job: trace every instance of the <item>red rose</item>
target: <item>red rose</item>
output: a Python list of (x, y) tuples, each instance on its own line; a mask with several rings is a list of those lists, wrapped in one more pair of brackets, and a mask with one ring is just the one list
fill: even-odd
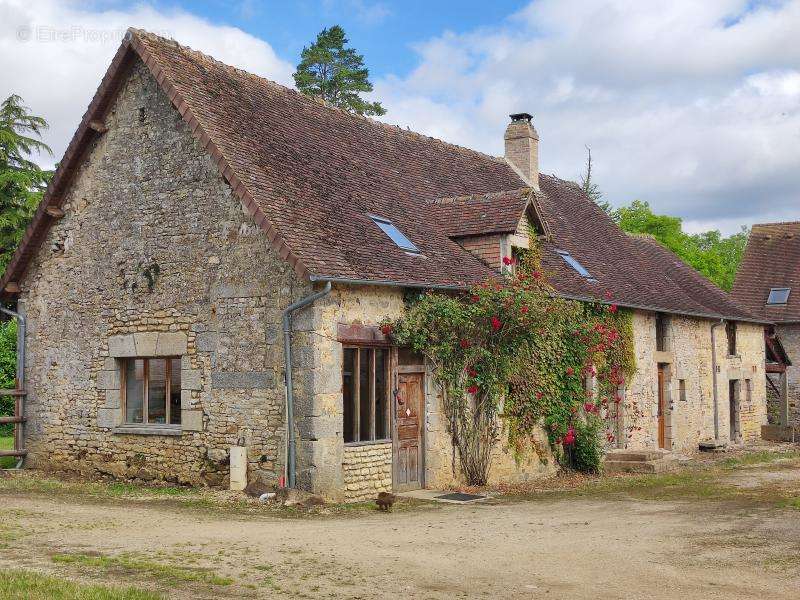
[(590, 413), (591, 413), (595, 412), (596, 408), (595, 404), (591, 402), (588, 402), (584, 404), (584, 408), (585, 412)]
[(526, 306), (524, 306), (520, 308), (521, 313), (526, 314), (529, 312), (529, 308)]
[(512, 265), (516, 263), (516, 259), (515, 258), (507, 256), (503, 258), (503, 264), (507, 266)]
[(573, 367), (568, 367), (566, 371), (566, 373), (569, 377), (570, 376), (574, 375), (574, 371), (575, 372)]
[(468, 393), (473, 395), (477, 393), (479, 388), (478, 387), (478, 386), (473, 384), (467, 388), (467, 391)]
[(468, 371), (468, 375), (473, 378), (477, 376), (477, 371), (476, 371), (473, 369), (469, 369)]
[(384, 324), (381, 328), (381, 333), (382, 331), (383, 335), (388, 336), (393, 332), (393, 326), (390, 324)]
[(575, 432), (574, 430), (571, 426), (563, 440), (563, 445), (568, 446), (574, 444), (575, 440)]
[(616, 313), (618, 310), (618, 306), (615, 304), (611, 304), (608, 309), (610, 313)]
[(542, 275), (541, 272), (537, 271), (533, 271), (532, 275), (534, 278), (535, 279), (540, 279)]
[(471, 344), (470, 344), (469, 340), (463, 339), (458, 343), (460, 343), (460, 347), (463, 349), (465, 349), (469, 348)]
[(535, 394), (536, 398), (540, 400), (543, 396), (543, 393), (538, 391)]
[(493, 316), (491, 319), (491, 324), (492, 328), (494, 331), (498, 331), (502, 326), (502, 322), (497, 316)]
[(481, 298), (477, 295), (472, 295), (471, 297), (471, 301), (474, 303), (478, 302), (480, 299)]

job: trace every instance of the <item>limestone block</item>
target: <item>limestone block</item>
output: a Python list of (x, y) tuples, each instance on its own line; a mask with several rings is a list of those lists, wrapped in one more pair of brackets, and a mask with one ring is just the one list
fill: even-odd
[(238, 491), (244, 490), (247, 485), (247, 448), (240, 446), (234, 446), (230, 448), (230, 489)]
[(181, 426), (184, 431), (203, 431), (203, 410), (181, 410)]
[(134, 334), (135, 343), (137, 356), (156, 356), (156, 350), (159, 334), (156, 332), (141, 332)]
[(133, 334), (129, 334), (125, 335), (110, 336), (108, 340), (109, 350), (109, 355), (112, 357), (132, 357), (136, 356), (136, 347)]
[(97, 415), (97, 426), (100, 428), (112, 428), (121, 424), (121, 411), (117, 408), (99, 408)]
[(116, 370), (119, 368), (119, 364), (116, 358), (112, 357), (107, 357), (104, 359), (103, 368), (105, 370)]
[(97, 386), (99, 389), (112, 390), (120, 390), (120, 374), (119, 370), (103, 370), (98, 373), (97, 382)]
[(181, 370), (181, 390), (200, 390), (202, 387), (202, 372), (199, 370)]
[(193, 408), (193, 399), (192, 395), (191, 390), (181, 390), (181, 406), (182, 410), (189, 410)]
[(187, 337), (185, 333), (181, 332), (171, 332), (167, 333), (163, 332), (158, 335), (158, 339), (156, 351), (156, 356), (181, 356), (187, 353)]
[(203, 352), (212, 352), (216, 350), (218, 344), (219, 338), (218, 334), (214, 332), (205, 332), (201, 333), (198, 333), (196, 340), (196, 346), (198, 351)]
[(119, 409), (121, 406), (121, 393), (119, 389), (106, 389), (104, 408), (110, 408)]

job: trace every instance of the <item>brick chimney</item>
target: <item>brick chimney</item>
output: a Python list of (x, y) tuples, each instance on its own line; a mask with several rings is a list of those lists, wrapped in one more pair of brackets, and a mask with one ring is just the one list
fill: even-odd
[(504, 137), (505, 143), (505, 159), (526, 182), (529, 186), (537, 190), (539, 189), (538, 145), (539, 139), (538, 135), (531, 123), (532, 117), (529, 113), (510, 114), (511, 122), (506, 129)]

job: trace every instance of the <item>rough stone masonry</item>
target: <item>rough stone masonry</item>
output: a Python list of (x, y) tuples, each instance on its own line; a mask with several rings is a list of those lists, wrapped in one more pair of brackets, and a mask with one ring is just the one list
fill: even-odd
[[(270, 248), (264, 233), (247, 216), (205, 152), (199, 149), (183, 121), (141, 63), (136, 63), (107, 116), (108, 130), (88, 153), (64, 201), (65, 216), (51, 230), (29, 271), (20, 304), (29, 320), (26, 377), (29, 385), (27, 442), (30, 465), (192, 484), (227, 485), (228, 447), (246, 444), (251, 477), (275, 482), (283, 470), (284, 418), (283, 361), (280, 331), (281, 310), (311, 290)], [(140, 356), (181, 356), (182, 424), (178, 432), (159, 432), (121, 427), (119, 359)]]

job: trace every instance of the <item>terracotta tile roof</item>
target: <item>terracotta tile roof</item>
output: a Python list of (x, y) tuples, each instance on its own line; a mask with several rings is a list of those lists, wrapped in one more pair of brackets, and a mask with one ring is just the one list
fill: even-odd
[[(276, 251), (302, 276), (315, 280), (337, 280), (411, 286), (461, 288), (484, 280), (494, 272), (450, 238), (459, 236), (514, 231), (525, 211), (534, 211), (548, 233), (544, 260), (558, 291), (579, 298), (603, 298), (607, 289), (620, 304), (690, 314), (747, 318), (723, 293), (659, 247), (629, 238), (574, 184), (552, 177), (540, 177), (541, 192), (533, 194), (503, 160), (325, 106), (292, 90), (221, 63), (205, 55), (143, 31), (130, 30), (79, 127), (22, 245), (17, 251), (0, 285), (19, 280), (52, 222), (44, 208), (57, 204), (95, 135), (88, 122), (102, 119), (127, 68), (138, 57), (144, 62), (189, 127), (201, 147), (205, 148), (252, 218), (263, 228)], [(398, 248), (370, 217), (387, 218), (421, 250), (418, 256)], [(586, 282), (554, 250), (569, 250), (597, 278), (597, 283)]]
[(475, 194), (464, 196), (434, 199), (429, 201), (432, 217), (435, 221), (437, 227), (451, 237), (458, 237), (496, 233), (511, 233), (516, 231), (522, 216), (528, 208), (533, 191), (529, 188), (517, 189), (484, 194)]
[[(543, 266), (557, 290), (566, 296), (605, 300), (607, 292), (620, 305), (691, 315), (751, 321), (758, 318), (735, 304), (726, 292), (717, 287), (652, 238), (636, 237), (626, 234), (592, 201), (586, 196), (577, 184), (552, 177), (541, 177), (540, 184), (543, 195), (538, 202), (551, 231), (551, 237), (543, 241)], [(568, 252), (584, 266), (596, 282), (592, 282), (581, 276), (563, 259), (558, 250)]]
[[(752, 227), (745, 252), (737, 273), (732, 293), (733, 298), (741, 305), (747, 307), (751, 312), (774, 322), (800, 322), (800, 222), (784, 222), (786, 223), (758, 224)], [(766, 302), (771, 288), (791, 288), (787, 304), (778, 306), (767, 306)]]

